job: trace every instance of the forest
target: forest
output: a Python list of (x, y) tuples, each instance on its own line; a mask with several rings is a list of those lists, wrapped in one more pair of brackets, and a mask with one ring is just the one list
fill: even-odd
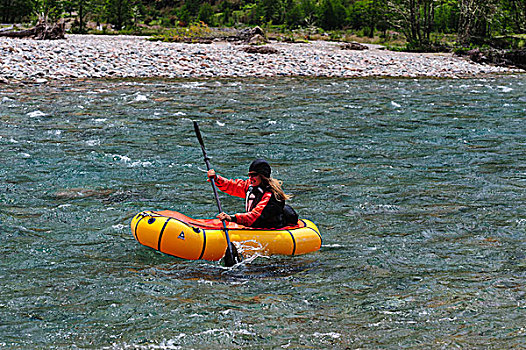
[(526, 30), (526, 1), (522, 0), (179, 0), (0, 0), (0, 23), (34, 23), (41, 14), (58, 21), (63, 18), (71, 22), (71, 33), (97, 33), (145, 34), (149, 31), (183, 27), (198, 23), (211, 27), (227, 27), (260, 26), (285, 32), (307, 29), (328, 33), (350, 32), (365, 38), (377, 37), (385, 41), (397, 36), (403, 37), (407, 49), (419, 49), (441, 44), (447, 38), (459, 45), (481, 45), (499, 38), (515, 38), (509, 42), (517, 48), (523, 47)]

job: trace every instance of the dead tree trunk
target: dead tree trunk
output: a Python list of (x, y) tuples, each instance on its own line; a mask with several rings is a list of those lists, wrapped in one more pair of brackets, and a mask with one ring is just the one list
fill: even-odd
[(9, 32), (0, 32), (0, 37), (4, 37), (21, 38), (31, 37), (37, 40), (46, 40), (65, 39), (65, 25), (64, 21), (60, 21), (56, 23), (49, 24), (46, 20), (40, 20), (38, 24), (33, 28), (25, 30)]

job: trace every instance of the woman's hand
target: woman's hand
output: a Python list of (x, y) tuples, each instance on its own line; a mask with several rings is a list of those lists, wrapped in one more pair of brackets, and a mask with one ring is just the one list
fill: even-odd
[(215, 179), (216, 175), (215, 171), (214, 169), (210, 169), (209, 171), (208, 169), (207, 175), (209, 179)]
[(229, 222), (233, 221), (232, 220), (232, 217), (229, 215), (223, 212), (222, 212), (217, 215), (217, 218), (221, 220), (225, 220)]

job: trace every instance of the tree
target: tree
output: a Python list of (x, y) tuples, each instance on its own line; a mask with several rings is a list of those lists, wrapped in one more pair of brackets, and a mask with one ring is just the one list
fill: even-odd
[(39, 16), (48, 19), (53, 22), (57, 22), (59, 18), (63, 17), (64, 9), (64, 2), (60, 0), (37, 0), (34, 4), (34, 13)]
[(120, 30), (130, 23), (132, 18), (132, 6), (129, 0), (107, 0), (105, 6), (105, 10), (107, 21), (113, 25), (116, 30)]
[(220, 18), (219, 22), (220, 22), (224, 25), (231, 25), (232, 19), (233, 10), (233, 6), (231, 2), (228, 0), (224, 0), (219, 4), (219, 8), (220, 12), (218, 17)]
[(375, 29), (379, 26), (384, 27), (383, 22), (385, 21), (386, 11), (386, 3), (382, 0), (358, 0), (349, 6), (348, 17), (348, 21), (352, 28), (356, 29), (360, 29), (362, 28), (367, 29), (367, 33), (369, 37), (373, 37)]
[(277, 24), (282, 23), (281, 18), (281, 5), (280, 0), (261, 0), (258, 7), (259, 7), (263, 17), (264, 22)]
[(208, 25), (213, 25), (214, 13), (214, 11), (211, 4), (207, 2), (205, 2), (200, 6), (197, 19), (207, 24)]
[(467, 44), (478, 38), (485, 37), (491, 35), (489, 28), (496, 10), (496, 0), (459, 0), (460, 10), (459, 26), (457, 35), (459, 43)]
[(315, 1), (316, 0), (301, 0), (300, 3), (300, 8), (301, 12), (303, 15), (303, 24), (307, 26), (310, 26), (314, 24), (317, 20), (317, 7)]
[(293, 0), (283, 0), (283, 7), (284, 11), (283, 16), (283, 22), (290, 28), (298, 27), (301, 23), (302, 15), (300, 5)]
[(430, 37), (434, 24), (434, 18), (435, 8), (437, 0), (390, 0), (388, 5), (393, 16), (391, 18), (391, 25), (398, 29), (405, 35), (410, 47), (417, 48), (424, 48), (430, 44)]
[(290, 28), (296, 28), (302, 25), (303, 20), (305, 16), (302, 12), (302, 9), (301, 4), (293, 2), (286, 12), (284, 20), (286, 25)]
[(322, 0), (319, 10), (319, 23), (320, 27), (326, 30), (339, 29), (344, 27), (347, 15), (346, 9), (343, 5), (341, 0)]
[(441, 2), (436, 6), (435, 11), (435, 31), (442, 33), (456, 33), (458, 29), (459, 15), (459, 4), (457, 0), (446, 0)]
[(521, 33), (526, 33), (526, 1), (522, 0), (512, 0), (508, 3), (507, 1), (503, 0), (504, 6), (509, 4), (510, 8), (511, 19), (513, 23), (516, 32)]
[(27, 20), (32, 13), (34, 8), (33, 3), (29, 0), (0, 0), (0, 22), (5, 23), (14, 23), (22, 21)]
[(67, 11), (68, 9), (70, 13), (77, 12), (77, 17), (71, 30), (77, 33), (86, 33), (85, 25), (85, 21), (86, 17), (90, 12), (91, 2), (90, 0), (75, 0), (68, 3)]

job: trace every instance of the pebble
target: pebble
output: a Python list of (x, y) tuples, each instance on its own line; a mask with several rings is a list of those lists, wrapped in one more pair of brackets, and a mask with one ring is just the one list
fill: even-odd
[(45, 41), (28, 39), (0, 38), (0, 84), (20, 81), (42, 83), (52, 80), (118, 77), (196, 78), (203, 77), (257, 77), (290, 76), (335, 77), (413, 77), (456, 78), (522, 72), (522, 70), (478, 64), (450, 54), (405, 53), (380, 50), (373, 46), (364, 51), (341, 50), (340, 43), (321, 41), (294, 44), (286, 43), (272, 43), (267, 45), (277, 50), (276, 54), (245, 53), (242, 45), (226, 42), (216, 42), (209, 44), (168, 43), (148, 41), (145, 37), (122, 36), (67, 35), (66, 40)]

